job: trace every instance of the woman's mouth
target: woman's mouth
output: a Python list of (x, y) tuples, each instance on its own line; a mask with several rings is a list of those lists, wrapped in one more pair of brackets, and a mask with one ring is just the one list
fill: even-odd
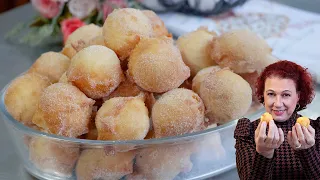
[(280, 116), (283, 115), (283, 114), (285, 110), (273, 110), (273, 111), (276, 116)]

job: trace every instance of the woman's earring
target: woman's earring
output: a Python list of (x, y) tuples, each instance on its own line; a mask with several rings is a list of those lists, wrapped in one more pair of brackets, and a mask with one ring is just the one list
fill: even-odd
[(296, 106), (295, 111), (298, 111), (300, 109), (300, 105), (299, 102)]

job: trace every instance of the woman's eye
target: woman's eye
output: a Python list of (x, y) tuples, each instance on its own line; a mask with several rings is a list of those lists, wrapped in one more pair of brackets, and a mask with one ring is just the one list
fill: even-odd
[(267, 93), (268, 96), (274, 96), (274, 93)]
[(288, 94), (283, 94), (284, 97), (290, 97), (292, 95)]

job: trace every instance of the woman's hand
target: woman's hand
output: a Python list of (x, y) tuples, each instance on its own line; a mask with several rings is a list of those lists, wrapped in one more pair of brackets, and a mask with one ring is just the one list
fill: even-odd
[(310, 124), (307, 128), (303, 126), (302, 126), (298, 123), (296, 123), (295, 126), (292, 127), (292, 131), (289, 131), (287, 137), (289, 145), (295, 150), (303, 149), (307, 149), (311, 147), (315, 144), (315, 131)]
[(261, 120), (255, 132), (255, 135), (256, 151), (263, 156), (267, 158), (272, 158), (274, 153), (274, 149), (276, 149), (280, 147), (280, 146), (284, 141), (284, 134), (282, 129), (277, 127), (272, 119), (269, 123), (269, 127), (268, 134), (266, 134), (266, 130), (267, 126), (266, 122), (262, 121)]

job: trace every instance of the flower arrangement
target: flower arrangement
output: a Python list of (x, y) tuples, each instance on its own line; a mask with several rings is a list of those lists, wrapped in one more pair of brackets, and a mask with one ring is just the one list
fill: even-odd
[(39, 14), (30, 23), (21, 23), (15, 26), (7, 35), (7, 39), (20, 43), (35, 46), (45, 42), (58, 40), (58, 42), (65, 41), (70, 34), (78, 28), (86, 24), (92, 23), (97, 25), (102, 26), (107, 16), (116, 8), (120, 8), (129, 7), (142, 9), (142, 6), (138, 3), (141, 1), (131, 0), (31, 0), (32, 5)]
[(179, 11), (177, 12), (206, 16), (215, 15), (220, 14), (233, 8), (234, 7), (244, 4), (247, 0), (176, 0), (30, 0), (35, 10), (39, 12), (39, 15), (35, 17), (31, 23), (22, 23), (17, 25), (6, 35), (7, 39), (20, 43), (35, 46), (46, 42), (46, 43), (57, 40), (59, 42), (65, 42), (69, 35), (78, 28), (86, 24), (95, 24), (99, 26), (103, 25), (104, 21), (111, 12), (116, 8), (123, 8), (128, 7), (140, 9), (150, 9), (156, 12)]

